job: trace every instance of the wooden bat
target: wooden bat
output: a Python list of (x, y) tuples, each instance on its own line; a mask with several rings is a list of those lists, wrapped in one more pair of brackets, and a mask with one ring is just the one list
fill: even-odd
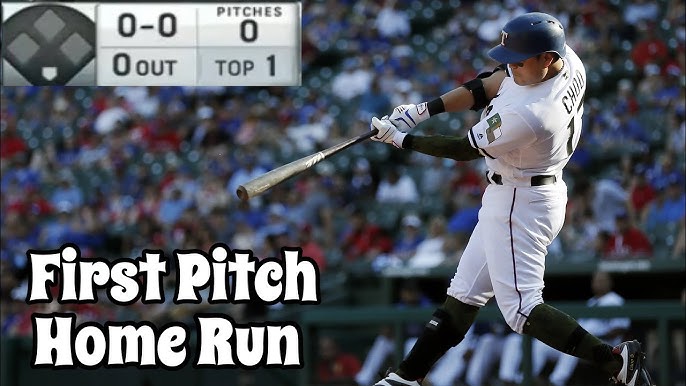
[(236, 193), (239, 199), (246, 201), (262, 193), (280, 183), (311, 168), (323, 160), (367, 139), (377, 134), (378, 129), (373, 129), (366, 133), (340, 143), (311, 155), (309, 155), (272, 170), (245, 183), (239, 186)]

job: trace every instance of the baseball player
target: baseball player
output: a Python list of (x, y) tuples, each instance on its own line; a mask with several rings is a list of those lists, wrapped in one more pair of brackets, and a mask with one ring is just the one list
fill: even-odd
[[(487, 177), (489, 184), (484, 193), (478, 221), (447, 291), (446, 300), (434, 313), (410, 353), (401, 363), (397, 371), (390, 373), (375, 386), (418, 386), (435, 362), (450, 348), (460, 343), (481, 307), (494, 295), (506, 322), (516, 333), (529, 335), (562, 352), (588, 360), (604, 369), (619, 384), (634, 386), (653, 385), (644, 364), (645, 356), (638, 341), (623, 342), (613, 348), (585, 330), (571, 317), (543, 302), (544, 272), (547, 249), (563, 225), (567, 200), (567, 187), (562, 178), (562, 172), (579, 141), (586, 80), (584, 65), (572, 49), (566, 45), (563, 27), (555, 17), (542, 13), (527, 13), (512, 19), (503, 27), (500, 44), (489, 51), (489, 56), (503, 64), (490, 73), (485, 73), (432, 101), (398, 106), (387, 119), (372, 118), (372, 126), (379, 130), (374, 140), (434, 156), (466, 161), (484, 157), (488, 170)], [(480, 121), (470, 128), (465, 137), (412, 135), (406, 132), (421, 122), (440, 113), (468, 110), (483, 110)]]

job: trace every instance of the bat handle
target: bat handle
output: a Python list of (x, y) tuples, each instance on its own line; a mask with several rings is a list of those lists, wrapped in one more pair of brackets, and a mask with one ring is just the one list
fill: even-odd
[(376, 128), (374, 128), (367, 133), (361, 136), (362, 139), (366, 139), (370, 138), (374, 136), (378, 133), (379, 130)]

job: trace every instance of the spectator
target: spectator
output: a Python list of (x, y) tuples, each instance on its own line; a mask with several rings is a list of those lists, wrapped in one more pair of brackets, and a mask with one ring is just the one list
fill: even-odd
[(446, 182), (450, 180), (452, 172), (451, 167), (453, 166), (451, 161), (433, 157), (420, 157), (424, 155), (417, 152), (418, 157), (417, 158), (419, 165), (413, 167), (420, 167), (422, 171), (421, 177), (419, 181), (416, 181), (422, 197), (440, 195), (443, 193)]
[(201, 182), (194, 190), (195, 190), (193, 198), (194, 204), (198, 209), (199, 213), (203, 216), (209, 215), (211, 213), (216, 210), (224, 210), (228, 208), (231, 200), (229, 193), (223, 186), (221, 182), (209, 175), (205, 175), (200, 178)]
[(362, 261), (370, 261), (375, 257), (382, 253), (387, 253), (391, 251), (392, 245), (392, 241), (383, 231), (379, 226), (368, 221), (365, 212), (359, 209), (355, 209), (349, 216), (349, 222), (347, 227), (343, 232), (341, 237), (344, 256), (347, 262)]
[(72, 208), (77, 208), (83, 205), (84, 201), (83, 191), (75, 184), (72, 176), (65, 174), (60, 179), (59, 186), (54, 191), (50, 199), (51, 206), (57, 207), (64, 204), (68, 205)]
[(4, 160), (13, 158), (13, 157), (22, 153), (28, 150), (26, 144), (23, 140), (19, 135), (17, 131), (14, 127), (6, 127), (4, 124), (0, 130), (0, 159)]
[(592, 209), (588, 208), (582, 209), (571, 212), (566, 219), (566, 223), (561, 232), (561, 240), (564, 246), (565, 251), (570, 253), (569, 259), (578, 258), (589, 252), (588, 249), (589, 245), (594, 245), (599, 235), (599, 228), (594, 219)]
[(402, 232), (399, 238), (395, 242), (392, 254), (401, 260), (406, 261), (415, 254), (418, 247), (424, 239), (424, 237), (421, 231), (422, 223), (421, 219), (416, 214), (409, 214), (404, 216), (401, 222), (402, 228)]
[(302, 256), (308, 257), (313, 259), (318, 267), (320, 273), (326, 273), (328, 264), (323, 248), (317, 243), (313, 236), (312, 226), (308, 224), (299, 225), (298, 234), (298, 244), (302, 250)]
[(655, 188), (649, 183), (646, 177), (646, 168), (642, 165), (637, 165), (634, 169), (633, 175), (631, 179), (631, 184), (629, 189), (632, 212), (640, 216), (648, 205), (653, 201), (656, 196)]
[(184, 211), (189, 208), (192, 204), (191, 202), (183, 198), (183, 194), (179, 189), (175, 188), (170, 191), (167, 198), (162, 199), (159, 206), (157, 217), (161, 224), (165, 226), (171, 226), (179, 219), (180, 219)]
[(421, 219), (415, 214), (408, 214), (403, 217), (401, 223), (402, 228), (399, 234), (394, 241), (392, 251), (387, 254), (381, 254), (375, 258), (372, 263), (372, 267), (375, 271), (379, 271), (389, 267), (401, 267), (406, 264), (409, 259), (416, 254), (417, 248), (425, 238), (421, 231), (422, 225)]
[(367, 92), (370, 88), (372, 80), (372, 74), (362, 67), (361, 59), (355, 58), (350, 58), (343, 62), (343, 72), (342, 72), (335, 76), (331, 85), (332, 94), (344, 101), (349, 101), (354, 98)]
[(359, 103), (359, 120), (368, 121), (377, 111), (387, 111), (391, 109), (391, 103), (388, 95), (381, 90), (379, 77), (374, 77), (374, 78), (369, 89), (361, 95)]
[(637, 25), (643, 22), (656, 22), (660, 11), (657, 3), (646, 1), (648, 0), (633, 0), (628, 2), (624, 9), (624, 18), (625, 22), (631, 25)]
[(684, 176), (683, 165), (681, 170), (679, 169), (676, 154), (671, 152), (665, 152), (658, 155), (655, 163), (646, 171), (646, 175), (651, 185), (655, 187), (666, 187), (673, 182), (684, 183)]
[(376, 194), (376, 200), (381, 203), (398, 203), (398, 204), (419, 202), (419, 195), (415, 181), (409, 176), (400, 174), (400, 170), (396, 167), (387, 169), (387, 174), (383, 177), (378, 186)]
[(595, 216), (595, 220), (601, 230), (607, 231), (611, 232), (615, 230), (615, 219), (617, 215), (627, 212), (629, 205), (629, 194), (622, 186), (619, 181), (612, 179), (605, 178), (597, 181), (593, 184), (589, 184), (592, 209)]
[(448, 236), (446, 229), (446, 223), (444, 217), (437, 216), (429, 220), (429, 227), (426, 239), (419, 243), (414, 254), (406, 263), (409, 268), (433, 268), (443, 263), (446, 257), (445, 250), (446, 240)]
[(657, 197), (645, 208), (643, 224), (648, 231), (654, 231), (659, 227), (668, 224), (677, 224), (686, 214), (686, 197), (682, 184), (677, 176), (672, 176), (666, 186), (658, 185), (658, 189)]
[(374, 179), (371, 173), (369, 161), (363, 158), (360, 158), (354, 161), (352, 175), (349, 181), (347, 195), (352, 199), (365, 196), (366, 197), (372, 196), (376, 190)]
[[(266, 224), (257, 230), (256, 239), (256, 247), (263, 245), (269, 237), (273, 237), (281, 235), (291, 235), (291, 228), (292, 224), (288, 221), (287, 214), (287, 208), (282, 203), (273, 203), (268, 207)], [(275, 246), (275, 251), (278, 252), (279, 248), (286, 245), (279, 246)], [(264, 256), (269, 256), (268, 253), (273, 253), (274, 250), (270, 251), (268, 250)]]
[(640, 107), (636, 97), (633, 82), (629, 79), (621, 79), (617, 85), (617, 94), (615, 103), (614, 108), (615, 111), (624, 111), (628, 113), (632, 116), (638, 113)]
[(378, 30), (380, 35), (387, 38), (404, 37), (410, 34), (410, 23), (406, 12), (401, 10), (397, 0), (385, 0), (382, 8), (379, 12), (374, 25)]
[(338, 386), (351, 386), (355, 385), (354, 378), (359, 371), (361, 367), (359, 359), (352, 354), (347, 352), (341, 351), (338, 344), (332, 337), (327, 336), (323, 336), (319, 338), (318, 347), (317, 380), (317, 385)]
[[(652, 64), (655, 65), (663, 62), (667, 59), (668, 53), (668, 48), (663, 39), (660, 38), (656, 33), (656, 25), (644, 23), (639, 25), (641, 35), (641, 39), (634, 46), (631, 53), (631, 58), (639, 69), (648, 71), (652, 71), (648, 66)], [(657, 68), (657, 73), (646, 72), (646, 75), (659, 75), (659, 65)]]
[(599, 249), (604, 259), (633, 259), (645, 257), (649, 258), (652, 257), (652, 246), (647, 236), (639, 229), (633, 225), (628, 213), (621, 213), (616, 216), (616, 222), (615, 231), (611, 233), (601, 233), (598, 239)]
[(481, 207), (481, 202), (480, 198), (481, 194), (481, 190), (472, 188), (467, 193), (462, 195), (464, 198), (463, 203), (448, 220), (447, 230), (451, 233), (458, 233), (464, 235), (468, 235), (472, 233), (478, 221), (478, 214)]

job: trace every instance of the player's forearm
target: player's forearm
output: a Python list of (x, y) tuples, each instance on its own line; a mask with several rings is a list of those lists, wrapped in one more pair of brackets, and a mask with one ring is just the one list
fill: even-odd
[(478, 150), (473, 148), (466, 137), (461, 137), (437, 135), (427, 136), (412, 135), (408, 134), (403, 141), (403, 148), (409, 149), (433, 156), (453, 159), (459, 161), (468, 161), (482, 157)]

